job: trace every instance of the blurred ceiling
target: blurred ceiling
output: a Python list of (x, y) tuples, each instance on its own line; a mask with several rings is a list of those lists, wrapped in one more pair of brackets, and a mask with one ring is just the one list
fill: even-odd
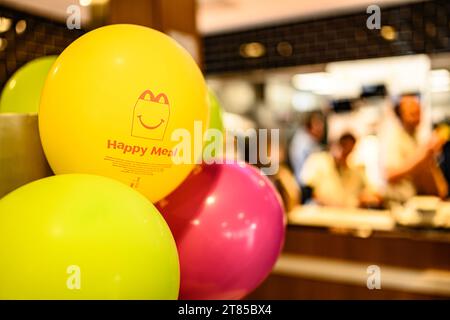
[(261, 25), (288, 20), (300, 17), (315, 16), (330, 14), (335, 15), (346, 11), (365, 8), (372, 4), (385, 5), (391, 5), (410, 2), (418, 2), (413, 0), (198, 0), (199, 4), (198, 19), (198, 27), (201, 33), (206, 34)]
[(91, 17), (89, 8), (86, 6), (80, 6), (80, 1), (78, 0), (0, 0), (0, 4), (4, 4), (9, 7), (29, 12), (38, 15), (54, 19), (61, 21), (65, 21), (69, 15), (67, 12), (69, 6), (74, 4), (79, 5), (81, 12), (81, 18), (82, 22), (88, 22)]
[[(208, 34), (283, 21), (299, 17), (324, 15), (332, 13), (343, 12), (354, 9), (362, 9), (372, 4), (386, 5), (417, 1), (419, 0), (305, 0), (198, 0), (198, 28), (201, 34)], [(0, 4), (5, 4), (9, 6), (28, 11), (41, 15), (64, 21), (68, 15), (67, 8), (71, 5), (86, 2), (104, 2), (109, 0), (0, 0)], [(88, 22), (90, 18), (90, 13), (88, 7), (81, 7), (82, 19), (83, 22)]]

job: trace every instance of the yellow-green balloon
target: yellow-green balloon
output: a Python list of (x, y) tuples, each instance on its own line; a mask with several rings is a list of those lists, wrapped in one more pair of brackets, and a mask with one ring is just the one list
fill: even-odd
[(179, 287), (179, 261), (175, 242), (167, 225), (159, 212), (144, 196), (124, 184), (104, 177), (80, 174), (68, 174), (45, 178), (31, 183), (17, 189), (0, 200), (0, 299), (177, 299)]
[(224, 130), (222, 115), (222, 109), (218, 100), (216, 96), (210, 88), (209, 91), (210, 113), (209, 124), (209, 128), (213, 129), (217, 129), (223, 132)]
[(57, 56), (46, 56), (30, 61), (15, 72), (5, 85), (0, 98), (0, 112), (5, 113), (9, 112), (16, 113), (36, 113), (38, 112), (41, 93), (48, 73)]

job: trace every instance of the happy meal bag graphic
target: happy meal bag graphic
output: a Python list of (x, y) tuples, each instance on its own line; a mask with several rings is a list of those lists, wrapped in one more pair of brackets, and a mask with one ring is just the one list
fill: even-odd
[(170, 115), (170, 107), (168, 97), (163, 92), (156, 95), (150, 90), (145, 90), (140, 96), (137, 101), (134, 108), (133, 113), (132, 127), (131, 136), (155, 140), (163, 140), (168, 123)]

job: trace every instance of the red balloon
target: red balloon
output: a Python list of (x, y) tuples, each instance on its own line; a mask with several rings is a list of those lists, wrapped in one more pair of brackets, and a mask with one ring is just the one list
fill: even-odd
[(285, 218), (281, 199), (270, 181), (255, 168), (248, 164), (214, 164), (200, 166), (171, 194), (156, 205), (164, 216), (171, 229), (177, 244), (180, 260), (181, 276), (180, 299), (240, 299), (252, 291), (265, 279), (272, 269), (282, 248), (285, 234)]

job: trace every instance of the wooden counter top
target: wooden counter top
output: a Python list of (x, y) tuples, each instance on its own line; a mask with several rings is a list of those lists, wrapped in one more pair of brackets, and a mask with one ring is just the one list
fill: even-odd
[[(425, 229), (398, 227), (389, 211), (362, 210), (304, 206), (295, 209), (289, 214), (285, 245), (282, 253), (271, 275), (249, 298), (254, 299), (405, 299), (450, 298), (450, 232), (446, 230)], [(382, 290), (368, 290), (367, 285), (367, 268), (374, 265), (380, 267)]]

